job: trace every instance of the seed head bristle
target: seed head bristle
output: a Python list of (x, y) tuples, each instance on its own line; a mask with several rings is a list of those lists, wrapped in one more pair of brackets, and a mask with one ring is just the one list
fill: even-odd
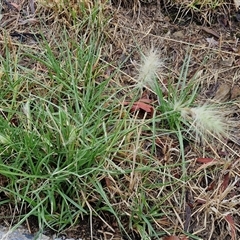
[(200, 106), (191, 108), (185, 108), (181, 109), (181, 117), (191, 125), (191, 130), (192, 130), (196, 133), (197, 137), (197, 138), (204, 139), (214, 136), (218, 138), (228, 137), (229, 133), (229, 126), (228, 122), (227, 117), (226, 118), (227, 112), (222, 107), (220, 108), (216, 106), (212, 105), (204, 105)]
[(163, 66), (163, 62), (159, 57), (157, 51), (153, 49), (151, 49), (148, 53), (148, 54), (142, 56), (142, 62), (139, 68), (138, 85), (141, 88), (145, 86), (149, 87), (152, 91), (153, 90), (156, 83), (156, 74), (159, 69)]

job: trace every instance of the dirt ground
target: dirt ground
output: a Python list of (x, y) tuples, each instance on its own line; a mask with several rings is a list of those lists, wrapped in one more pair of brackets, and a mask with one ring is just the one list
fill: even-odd
[[(140, 59), (140, 50), (145, 53), (153, 48), (158, 51), (164, 62), (164, 66), (159, 73), (159, 78), (162, 83), (167, 82), (170, 75), (173, 82), (177, 80), (187, 53), (191, 53), (191, 60), (188, 75), (189, 79), (197, 72), (203, 78), (199, 100), (203, 102), (208, 100), (215, 99), (222, 103), (231, 100), (236, 102), (234, 111), (231, 115), (238, 121), (239, 117), (240, 83), (240, 45), (239, 41), (240, 33), (240, 17), (234, 6), (233, 2), (228, 1), (224, 7), (213, 12), (206, 11), (201, 13), (185, 10), (178, 5), (168, 4), (169, 1), (153, 1), (149, 3), (140, 2), (136, 4), (130, 4), (125, 1), (112, 1), (106, 9), (106, 13), (111, 15), (108, 26), (104, 32), (106, 36), (106, 45), (101, 58), (116, 67), (121, 65), (121, 72), (116, 75), (114, 80), (120, 84), (130, 86), (134, 83), (133, 79), (136, 75), (136, 66)], [(186, 227), (190, 233), (199, 231), (198, 236), (203, 239), (240, 239), (240, 215), (236, 213), (240, 208), (240, 183), (239, 179), (240, 173), (240, 138), (237, 129), (234, 138), (228, 141), (228, 146), (233, 150), (218, 148), (209, 151), (213, 158), (219, 157), (223, 160), (217, 162), (208, 162), (217, 174), (210, 179), (200, 179), (196, 182), (189, 182), (187, 187), (196, 190), (189, 193), (189, 204), (186, 210), (192, 215)], [(120, 233), (111, 217), (106, 215), (102, 217), (108, 222), (112, 222), (113, 233), (100, 219), (93, 219), (94, 239), (125, 239)], [(216, 202), (219, 197), (219, 192), (212, 191), (213, 184), (222, 186), (226, 191), (226, 186), (233, 186), (225, 196), (226, 204), (221, 206), (225, 215), (226, 221), (221, 216), (217, 217), (214, 213), (207, 213), (202, 210), (212, 206), (206, 206), (206, 198)], [(85, 219), (77, 225), (64, 231), (64, 236), (76, 238), (90, 239), (89, 219)], [(5, 3), (1, 27), (10, 30), (7, 20), (16, 21), (9, 18), (11, 9)], [(28, 38), (30, 42), (34, 40), (31, 35), (20, 35), (16, 33), (23, 30), (22, 26), (16, 26), (10, 36), (17, 41), (21, 38)], [(190, 175), (201, 168), (201, 162), (192, 162), (187, 170)], [(186, 146), (186, 155), (189, 159), (195, 156), (201, 156), (201, 153)], [(116, 69), (111, 66), (106, 74), (110, 75)], [(128, 233), (134, 239), (140, 239), (136, 233)], [(209, 186), (209, 192), (204, 192), (203, 187)], [(203, 186), (202, 192), (197, 185)], [(234, 221), (237, 227), (230, 225)], [(165, 228), (170, 230), (172, 224)], [(235, 210), (230, 209), (233, 204)], [(227, 160), (231, 159), (231, 165)], [(233, 203), (238, 200), (238, 204)]]

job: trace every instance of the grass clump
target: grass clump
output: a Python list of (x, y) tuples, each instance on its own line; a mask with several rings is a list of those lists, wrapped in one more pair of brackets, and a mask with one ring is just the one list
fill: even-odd
[(206, 140), (211, 136), (218, 138), (229, 137), (229, 122), (226, 116), (230, 113), (226, 110), (227, 106), (220, 107), (213, 103), (207, 103), (195, 102), (196, 99), (200, 82), (198, 78), (198, 74), (195, 74), (189, 81), (187, 78), (188, 68), (191, 55), (187, 56), (183, 65), (182, 70), (177, 83), (175, 85), (171, 82), (167, 85), (162, 85), (157, 81), (156, 76), (157, 70), (164, 65), (164, 62), (160, 60), (156, 53), (151, 50), (149, 55), (145, 56), (144, 59), (139, 76), (139, 85), (150, 87), (151, 91), (156, 94), (158, 101), (158, 106), (162, 118), (166, 118), (166, 119), (171, 130), (181, 130), (184, 132), (190, 132), (192, 131), (195, 136), (194, 140), (198, 142)]
[[(171, 175), (171, 171), (179, 167), (180, 163), (174, 163), (167, 167), (156, 163), (156, 159), (143, 146), (153, 138), (144, 135), (149, 128), (146, 119), (134, 119), (119, 103), (116, 88), (109, 92), (111, 78), (103, 78), (104, 65), (98, 64), (101, 47), (96, 49), (95, 44), (99, 36), (84, 36), (89, 40), (87, 45), (83, 36), (81, 43), (76, 44), (73, 40), (70, 49), (68, 33), (65, 29), (61, 39), (51, 46), (45, 41), (42, 47), (46, 50), (41, 52), (37, 50), (20, 48), (15, 57), (11, 56), (6, 47), (6, 58), (1, 58), (4, 73), (1, 80), (3, 91), (1, 97), (1, 110), (2, 114), (0, 131), (1, 135), (0, 155), (1, 176), (7, 179), (5, 185), (1, 187), (4, 198), (0, 204), (8, 203), (15, 209), (20, 211), (21, 215), (12, 216), (18, 224), (25, 222), (30, 216), (34, 216), (38, 221), (40, 232), (47, 227), (58, 232), (79, 222), (85, 216), (89, 216), (91, 223), (94, 215), (105, 221), (102, 216), (107, 215), (113, 216), (124, 235), (131, 239), (130, 230), (142, 236), (156, 236), (163, 235), (164, 231), (158, 233), (152, 225), (156, 218), (163, 218), (164, 212), (156, 210), (166, 203), (165, 187), (182, 181)], [(21, 65), (22, 59), (32, 63), (30, 68)], [(163, 189), (157, 198), (159, 188)], [(151, 212), (151, 217), (146, 217)], [(161, 171), (161, 177), (157, 176)], [(17, 60), (12, 61), (13, 57)]]
[[(97, 84), (92, 80), (97, 78), (96, 70), (91, 69), (98, 59), (98, 52), (91, 43), (89, 47), (82, 45), (78, 46), (74, 54), (66, 45), (61, 47), (59, 56), (55, 57), (51, 50), (46, 46), (47, 51), (41, 56), (34, 53), (24, 55), (33, 60), (47, 70), (43, 75), (31, 69), (21, 68), (16, 61), (13, 67), (10, 61), (5, 63), (12, 71), (5, 70), (6, 74), (2, 79), (2, 83), (11, 82), (14, 74), (18, 74), (18, 79), (14, 86), (10, 84), (5, 86), (6, 93), (13, 92), (16, 88), (15, 95), (3, 95), (1, 109), (4, 116), (1, 120), (1, 134), (2, 138), (1, 153), (1, 173), (9, 179), (9, 184), (2, 190), (6, 196), (12, 196), (8, 199), (19, 199), (23, 206), (30, 210), (27, 215), (34, 215), (38, 217), (40, 226), (46, 225), (58, 230), (76, 221), (79, 216), (86, 214), (85, 203), (81, 201), (83, 192), (87, 191), (91, 195), (91, 183), (90, 178), (98, 175), (103, 163), (101, 159), (105, 159), (112, 150), (108, 147), (114, 145), (118, 138), (114, 135), (106, 132), (106, 128), (110, 127), (114, 123), (110, 114), (103, 106), (107, 101), (107, 97), (103, 93), (108, 81)], [(63, 43), (69, 40), (63, 38)], [(65, 59), (60, 56), (64, 53)]]
[[(100, 208), (93, 209), (89, 203), (92, 199), (95, 205), (99, 205), (105, 197), (104, 191), (100, 191), (100, 178), (106, 174), (105, 163), (116, 150), (118, 144), (125, 134), (120, 121), (119, 113), (113, 110), (116, 106), (110, 96), (105, 94), (110, 79), (102, 79), (101, 75), (105, 65), (98, 65), (101, 47), (99, 43), (99, 32), (91, 28), (87, 30), (86, 26), (98, 25), (98, 19), (88, 14), (89, 25), (80, 24), (74, 29), (63, 28), (56, 38), (38, 43), (38, 48), (25, 48), (19, 44), (15, 54), (10, 54), (10, 50), (6, 45), (5, 58), (1, 56), (1, 86), (4, 90), (1, 94), (1, 125), (0, 129), (1, 137), (0, 156), (1, 176), (7, 180), (1, 190), (4, 197), (0, 204), (10, 203), (14, 209), (19, 209), (20, 216), (16, 216), (15, 220), (19, 225), (25, 221), (31, 216), (35, 216), (38, 220), (40, 231), (42, 231), (47, 227), (59, 232), (68, 226), (72, 226), (80, 219), (94, 211), (97, 216)], [(105, 212), (113, 207), (106, 201)], [(98, 7), (90, 9), (96, 14)], [(75, 31), (76, 35), (70, 35)]]
[(182, 22), (180, 23), (192, 21), (190, 22), (196, 22), (199, 24), (212, 24), (217, 22), (216, 15), (219, 13), (224, 12), (229, 18), (230, 16), (230, 10), (233, 2), (229, 1), (217, 0), (213, 1), (207, 0), (202, 1), (194, 0), (186, 0), (182, 1), (176, 0), (170, 0), (165, 3), (166, 9), (167, 7), (167, 12), (170, 16), (174, 22)]

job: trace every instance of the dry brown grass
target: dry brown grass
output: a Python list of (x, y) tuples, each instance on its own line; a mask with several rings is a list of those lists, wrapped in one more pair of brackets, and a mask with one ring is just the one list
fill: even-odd
[[(226, 66), (223, 59), (237, 59), (238, 53), (227, 48), (231, 41), (226, 30), (217, 24), (209, 28), (200, 26), (192, 25), (186, 27), (172, 24), (168, 22), (166, 17), (156, 21), (151, 17), (155, 15), (156, 5), (152, 4), (143, 4), (141, 8), (141, 12), (139, 16), (130, 13), (128, 9), (119, 8), (112, 20), (112, 24), (108, 31), (114, 49), (108, 56), (114, 63), (123, 56), (130, 56), (131, 62), (127, 61), (121, 69), (122, 73), (113, 78), (120, 84), (128, 86), (135, 83), (130, 79), (136, 77), (135, 67), (131, 65), (140, 61), (138, 49), (145, 52), (153, 46), (161, 53), (161, 57), (165, 62), (165, 68), (158, 73), (162, 85), (169, 80), (169, 75), (173, 82), (177, 81), (186, 52), (188, 48), (194, 49), (188, 74), (189, 78), (198, 72), (202, 82), (200, 93), (198, 97), (199, 101), (208, 101), (208, 99), (220, 97), (221, 86), (231, 86), (224, 100), (236, 100), (234, 92), (234, 86), (239, 86), (239, 80), (237, 76), (239, 72), (237, 63)], [(239, 215), (238, 211), (239, 207), (238, 199), (239, 195), (238, 187), (239, 183), (239, 146), (232, 143), (227, 145), (216, 142), (210, 143), (207, 147), (195, 146), (191, 144), (185, 148), (187, 167), (187, 175), (191, 178), (185, 182), (178, 181), (169, 185), (158, 189), (155, 193), (148, 190), (148, 199), (156, 199), (165, 194), (166, 200), (159, 208), (165, 215), (161, 218), (154, 218), (155, 223), (154, 228), (170, 233), (170, 232), (179, 233), (183, 230), (188, 231), (203, 239), (239, 239)], [(203, 23), (217, 23), (215, 11), (224, 10), (220, 13), (231, 22), (235, 32), (237, 28), (233, 20), (229, 19), (230, 10), (234, 11), (234, 6), (232, 2), (223, 1), (213, 8), (213, 2), (207, 1), (194, 7), (194, 1), (167, 1), (166, 6), (171, 18), (171, 9), (181, 9), (180, 13), (192, 11)], [(160, 138), (158, 147), (159, 151), (156, 160), (159, 164), (180, 164), (178, 155), (181, 151), (171, 136), (168, 140)], [(173, 178), (169, 179), (164, 175), (159, 174), (162, 182), (173, 182), (174, 177), (181, 175), (182, 168), (175, 165), (171, 170), (170, 166), (167, 174)], [(220, 39), (216, 39), (216, 45), (207, 41), (217, 32)], [(148, 181), (154, 182), (157, 177), (153, 174), (147, 175)], [(182, 21), (184, 16), (180, 14), (174, 16), (176, 21)], [(220, 49), (218, 40), (225, 46)], [(131, 154), (126, 157), (131, 160)], [(164, 206), (170, 206), (165, 211)], [(207, 57), (207, 63), (203, 62)], [(144, 186), (144, 182), (138, 185)], [(115, 184), (120, 185), (118, 180)], [(182, 194), (185, 190), (186, 195)], [(231, 169), (233, 165), (235, 170)]]

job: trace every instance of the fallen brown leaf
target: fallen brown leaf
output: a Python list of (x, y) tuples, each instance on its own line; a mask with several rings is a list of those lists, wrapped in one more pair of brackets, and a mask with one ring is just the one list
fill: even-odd
[(224, 175), (222, 185), (221, 183), (221, 188), (220, 188), (223, 193), (225, 191), (229, 184), (229, 173), (228, 173)]
[(217, 160), (213, 159), (214, 158), (197, 158), (196, 162), (197, 161), (199, 163), (204, 163), (202, 164), (210, 163)]
[(225, 215), (225, 219), (228, 223), (230, 228), (231, 234), (231, 236), (232, 240), (236, 240), (236, 228), (235, 223), (233, 218), (229, 213), (226, 217)]
[(216, 182), (214, 181), (212, 181), (207, 188), (207, 191), (209, 191), (213, 190), (216, 186)]
[(210, 166), (212, 166), (218, 164), (218, 161), (212, 158), (199, 158), (196, 160), (198, 163), (202, 163), (203, 165), (199, 167), (196, 171), (197, 172), (203, 169), (205, 169), (209, 167)]
[(231, 91), (231, 100), (238, 98), (240, 95), (240, 86), (238, 85), (234, 85)]
[(215, 37), (218, 38), (221, 36), (214, 30), (210, 28), (206, 27), (202, 27), (202, 30), (209, 34), (210, 34)]
[(129, 102), (125, 102), (123, 103), (125, 106), (133, 104), (132, 105), (130, 111), (131, 112), (135, 112), (139, 110), (142, 110), (147, 113), (152, 117), (154, 112), (154, 108), (150, 104), (152, 101), (149, 99), (141, 99), (133, 103)]
[(207, 201), (203, 199), (196, 199), (196, 201), (195, 201), (198, 205), (205, 204)]
[(169, 236), (165, 237), (164, 236), (163, 240), (188, 240), (188, 237), (185, 236), (180, 238), (174, 235)]
[(179, 237), (172, 235), (171, 236), (165, 237), (164, 236), (163, 240), (181, 240)]
[(105, 177), (105, 182), (107, 187), (110, 188), (112, 187), (112, 181), (107, 177)]
[(225, 83), (221, 84), (218, 88), (216, 93), (213, 99), (217, 101), (223, 102), (229, 100), (231, 92), (231, 86), (229, 84)]
[(186, 203), (185, 210), (185, 220), (184, 227), (184, 231), (187, 232), (189, 228), (191, 219), (191, 212), (192, 214), (191, 209), (191, 207), (187, 204)]

